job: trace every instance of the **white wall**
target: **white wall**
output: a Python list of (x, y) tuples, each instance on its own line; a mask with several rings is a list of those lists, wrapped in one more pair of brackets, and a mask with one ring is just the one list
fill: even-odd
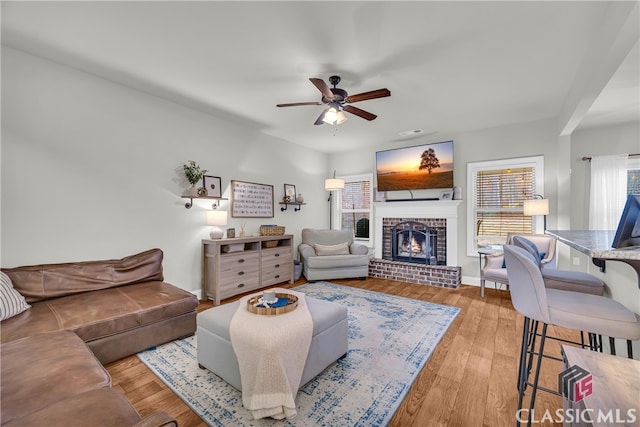
[[(545, 155), (545, 197), (551, 198), (548, 226), (551, 230), (555, 224), (555, 201), (557, 190), (557, 139), (556, 122), (552, 120), (543, 120), (456, 134), (432, 135), (399, 143), (391, 143), (383, 147), (372, 147), (365, 153), (357, 151), (332, 155), (330, 159), (330, 169), (336, 169), (338, 174), (345, 175), (360, 173), (375, 173), (375, 152), (384, 149), (450, 140), (454, 140), (454, 185), (463, 187), (463, 198), (466, 198), (466, 163), (471, 162), (539, 155)], [(466, 251), (466, 199), (460, 209), (458, 225), (458, 247), (457, 251), (458, 263), (462, 268), (463, 284), (479, 283), (479, 263), (477, 257), (468, 257)], [(441, 191), (414, 191), (414, 197), (437, 197)], [(388, 197), (399, 198), (410, 198), (409, 192), (394, 192)]]
[[(204, 213), (211, 204), (198, 199), (192, 209), (186, 210), (180, 196), (187, 186), (180, 166), (188, 160), (195, 160), (212, 175), (223, 177), (224, 197), (229, 197), (229, 181), (233, 179), (274, 185), (275, 218), (245, 220), (247, 234), (257, 233), (261, 223), (286, 225), (286, 232), (295, 235), (297, 245), (302, 227), (325, 227), (328, 222), (328, 208), (323, 184), (328, 168), (327, 155), (264, 135), (250, 127), (224, 120), (43, 59), (2, 46), (1, 265), (5, 267), (42, 263), (118, 258), (154, 247), (164, 250), (165, 280), (187, 290), (196, 291), (200, 289), (200, 240), (208, 237), (208, 228), (204, 223)], [(280, 212), (278, 201), (283, 197), (283, 183), (294, 184), (308, 202), (300, 212)], [(228, 226), (239, 232), (241, 220), (230, 217)], [(222, 208), (228, 210), (228, 202), (222, 202)]]

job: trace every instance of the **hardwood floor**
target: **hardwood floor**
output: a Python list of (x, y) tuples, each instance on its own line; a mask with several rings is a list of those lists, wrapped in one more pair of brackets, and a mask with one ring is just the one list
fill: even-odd
[[(517, 403), (516, 376), (523, 321), (523, 317), (512, 308), (509, 292), (487, 289), (485, 299), (481, 298), (479, 287), (463, 285), (457, 290), (379, 279), (370, 278), (366, 280), (333, 280), (334, 283), (458, 307), (462, 310), (415, 381), (408, 394), (392, 419), (390, 426), (514, 426)], [(186, 427), (207, 425), (134, 355), (107, 365), (114, 386), (123, 392), (142, 416), (163, 410), (178, 420), (180, 426)], [(547, 408), (553, 415), (562, 405), (561, 398), (539, 391), (536, 402), (536, 417), (540, 422)], [(557, 375), (561, 370), (560, 362), (544, 359), (541, 377), (542, 385), (557, 389)], [(576, 340), (579, 336), (577, 332), (550, 327), (549, 335)], [(559, 344), (551, 339), (546, 346), (549, 351), (560, 354)], [(211, 301), (201, 301), (198, 311), (212, 307)], [(305, 283), (304, 278), (294, 284), (280, 287), (290, 287)], [(537, 425), (559, 425), (548, 421)]]

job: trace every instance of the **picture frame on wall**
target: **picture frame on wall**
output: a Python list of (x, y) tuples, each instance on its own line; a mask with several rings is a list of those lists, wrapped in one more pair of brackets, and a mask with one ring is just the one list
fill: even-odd
[(221, 197), (222, 193), (221, 192), (221, 178), (216, 176), (205, 175), (203, 178), (203, 186), (207, 191), (207, 197)]
[(295, 185), (289, 184), (284, 184), (284, 194), (285, 194), (284, 198), (285, 202), (294, 201), (296, 200), (296, 190)]
[(453, 200), (453, 190), (445, 190), (440, 193), (440, 195), (439, 199), (442, 200)]
[(231, 216), (235, 218), (270, 218), (274, 217), (273, 191), (273, 185), (256, 183), (236, 180), (231, 180)]

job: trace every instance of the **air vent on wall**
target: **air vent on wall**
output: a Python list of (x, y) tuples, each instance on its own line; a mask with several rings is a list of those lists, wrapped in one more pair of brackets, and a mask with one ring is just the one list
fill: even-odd
[(410, 130), (399, 132), (399, 135), (403, 137), (412, 136), (420, 134), (421, 134), (425, 131), (422, 129), (412, 129), (414, 130)]

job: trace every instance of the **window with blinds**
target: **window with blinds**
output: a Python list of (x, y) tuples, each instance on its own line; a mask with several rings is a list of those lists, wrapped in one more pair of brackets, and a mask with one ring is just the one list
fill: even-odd
[(470, 202), (468, 206), (468, 238), (468, 251), (471, 255), (477, 248), (503, 244), (508, 233), (536, 233), (536, 218), (523, 215), (523, 202), (528, 199), (532, 199), (535, 194), (541, 194), (543, 170), (543, 160), (541, 156), (532, 158), (514, 159), (473, 163), (468, 163), (468, 193)]
[(475, 208), (476, 240), (479, 246), (504, 242), (508, 233), (525, 233), (529, 234), (533, 232), (532, 217), (523, 215), (523, 200), (532, 199), (535, 192), (535, 171), (533, 167), (524, 168), (512, 168), (478, 171), (475, 178), (476, 210)]
[(370, 223), (372, 202), (371, 183), (372, 176), (368, 175), (364, 177), (344, 177), (345, 181), (345, 187), (342, 191), (340, 197), (340, 229), (352, 229), (355, 239), (368, 240), (370, 236), (370, 232), (372, 224)]

